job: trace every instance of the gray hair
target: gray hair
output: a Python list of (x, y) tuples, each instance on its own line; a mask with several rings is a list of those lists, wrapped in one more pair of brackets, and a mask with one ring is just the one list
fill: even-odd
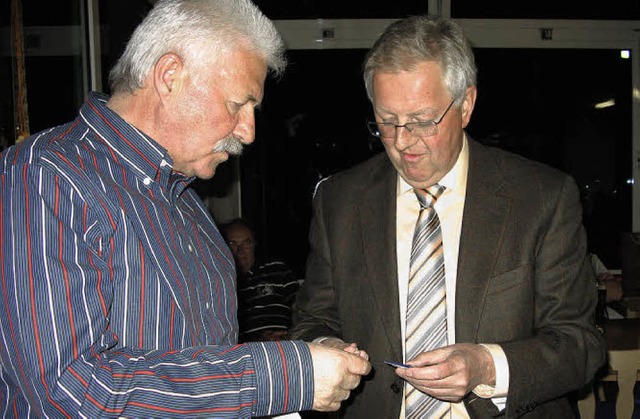
[(178, 54), (185, 62), (197, 64), (214, 60), (218, 52), (230, 46), (240, 46), (257, 52), (264, 57), (268, 67), (274, 75), (280, 75), (285, 69), (284, 43), (272, 22), (249, 0), (160, 0), (135, 30), (122, 55), (111, 71), (109, 77), (110, 86), (113, 93), (121, 91), (133, 92), (142, 87), (151, 70), (161, 56), (170, 52)]
[(473, 52), (470, 44), (459, 24), (451, 20), (426, 16), (413, 16), (395, 22), (388, 26), (365, 57), (363, 76), (369, 100), (373, 101), (373, 92), (372, 87), (374, 71), (392, 72), (405, 71), (411, 71), (418, 63), (426, 61), (434, 61), (439, 64), (443, 72), (444, 82), (452, 97), (460, 104), (468, 87), (476, 85), (476, 67)]

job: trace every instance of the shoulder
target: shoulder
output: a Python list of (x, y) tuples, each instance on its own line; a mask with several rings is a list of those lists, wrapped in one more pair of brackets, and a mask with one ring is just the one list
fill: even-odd
[(319, 181), (316, 187), (314, 194), (321, 190), (326, 194), (336, 193), (341, 194), (347, 191), (356, 192), (366, 187), (370, 187), (391, 177), (395, 178), (395, 170), (385, 152), (381, 152), (365, 161), (350, 168), (327, 177)]
[(81, 200), (85, 201), (95, 188), (90, 186), (89, 171), (85, 168), (92, 163), (85, 151), (89, 148), (82, 144), (87, 132), (87, 128), (78, 117), (77, 119), (64, 125), (48, 129), (33, 135), (18, 144), (11, 147), (0, 154), (0, 173), (8, 179), (23, 179), (34, 184), (51, 184), (55, 183), (55, 187), (60, 190), (72, 189), (78, 194)]
[[(469, 166), (469, 172), (467, 182), (466, 200), (470, 208), (483, 208), (487, 199), (503, 198), (509, 203), (510, 211), (517, 215), (522, 219), (530, 216), (532, 220), (549, 219), (558, 215), (567, 216), (576, 216), (576, 211), (580, 212), (580, 191), (575, 181), (570, 175), (549, 166), (497, 148), (480, 145), (476, 143), (470, 145)], [(572, 209), (562, 214), (558, 214), (558, 206), (564, 206)]]
[[(69, 153), (67, 149), (69, 146), (68, 142), (63, 140), (69, 137), (69, 132), (73, 132), (78, 121), (74, 121), (64, 125), (47, 129), (32, 135), (21, 142), (5, 150), (0, 156), (0, 171), (4, 173), (9, 171), (14, 167), (35, 166), (50, 166), (60, 168), (70, 164), (70, 159), (61, 158)], [(55, 165), (51, 164), (56, 161)]]
[(269, 259), (271, 260), (264, 260), (260, 261), (252, 273), (247, 279), (247, 283), (255, 284), (258, 283), (265, 283), (276, 282), (281, 283), (296, 282), (296, 275), (290, 266), (286, 263), (282, 261)]
[(337, 173), (327, 178), (327, 182), (337, 184), (346, 183), (374, 178), (381, 175), (388, 169), (392, 169), (392, 166), (385, 152), (381, 152), (363, 162), (343, 171)]
[(567, 182), (573, 183), (573, 179), (568, 174), (550, 166), (524, 157), (519, 155), (496, 147), (483, 145), (470, 139), (469, 144), (469, 179), (479, 178), (483, 181), (501, 184), (505, 187), (510, 187), (521, 190), (528, 185), (540, 184), (550, 188), (554, 184), (559, 187)]
[(260, 273), (281, 272), (291, 272), (291, 270), (287, 263), (279, 260), (269, 259), (264, 260), (260, 260), (255, 271), (256, 274)]

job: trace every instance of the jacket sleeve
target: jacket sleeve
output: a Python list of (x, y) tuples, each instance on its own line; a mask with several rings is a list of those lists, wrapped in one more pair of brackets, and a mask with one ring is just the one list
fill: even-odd
[(324, 218), (328, 215), (323, 211), (323, 197), (325, 182), (321, 182), (317, 187), (313, 202), (313, 215), (311, 223), (309, 239), (310, 243), (310, 252), (307, 262), (306, 277), (299, 290), (293, 308), (293, 319), (292, 338), (310, 341), (319, 337), (341, 337), (341, 330), (333, 279), (332, 258), (325, 223), (331, 221)]
[(536, 249), (532, 268), (534, 285), (532, 337), (500, 343), (508, 359), (510, 375), (509, 391), (507, 402), (507, 417), (517, 417), (536, 408), (537, 405), (555, 399), (589, 383), (596, 372), (605, 362), (605, 352), (602, 335), (594, 326), (594, 310), (597, 297), (594, 274), (586, 250), (586, 237), (582, 223), (578, 188), (570, 177), (565, 176), (563, 181), (547, 195), (541, 239)]

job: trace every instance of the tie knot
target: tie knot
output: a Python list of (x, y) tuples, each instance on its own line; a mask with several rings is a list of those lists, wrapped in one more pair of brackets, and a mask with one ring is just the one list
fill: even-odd
[(443, 185), (435, 184), (426, 189), (413, 189), (422, 208), (428, 208), (433, 206), (437, 200), (439, 198), (446, 188)]

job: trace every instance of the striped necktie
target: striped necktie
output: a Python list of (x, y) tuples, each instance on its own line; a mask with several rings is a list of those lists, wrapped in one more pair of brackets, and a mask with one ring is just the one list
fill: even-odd
[[(410, 261), (406, 324), (405, 360), (411, 360), (420, 353), (447, 345), (446, 302), (445, 272), (442, 237), (439, 218), (433, 206), (438, 198), (444, 191), (446, 187), (436, 184), (425, 190), (419, 189), (414, 190), (421, 206), (420, 214), (415, 228)], [(406, 419), (429, 418), (440, 418), (449, 414), (450, 404), (426, 395), (407, 383), (405, 387), (405, 415)]]

